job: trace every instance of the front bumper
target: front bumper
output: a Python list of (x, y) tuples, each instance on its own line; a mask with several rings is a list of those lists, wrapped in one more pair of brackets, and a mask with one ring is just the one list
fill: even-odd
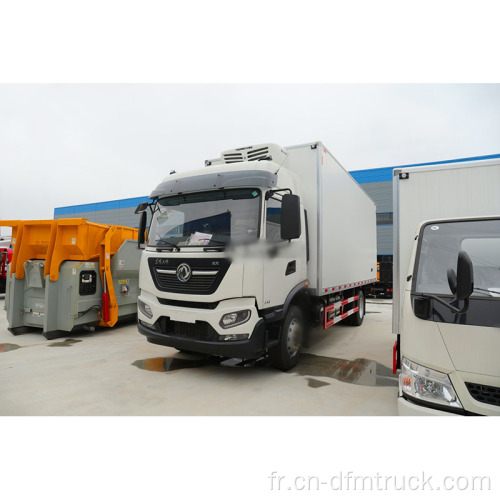
[(265, 324), (263, 319), (260, 319), (255, 326), (248, 340), (239, 341), (197, 340), (176, 336), (174, 330), (163, 329), (159, 320), (153, 327), (145, 326), (139, 319), (138, 325), (138, 329), (140, 333), (146, 336), (149, 342), (178, 349), (217, 356), (246, 359), (256, 359), (264, 355), (267, 350), (267, 344)]
[(399, 396), (397, 401), (398, 405), (398, 414), (401, 416), (459, 416), (458, 414), (440, 410), (418, 404), (415, 403), (406, 399), (401, 396)]
[[(246, 359), (254, 359), (263, 355), (268, 350), (265, 324), (263, 319), (259, 317), (254, 298), (237, 298), (220, 301), (214, 308), (190, 307), (185, 307), (189, 302), (172, 305), (161, 304), (156, 297), (143, 291), (139, 299), (150, 307), (153, 315), (151, 319), (147, 317), (138, 309), (138, 329), (141, 334), (145, 335), (150, 342), (183, 350), (213, 355)], [(223, 315), (240, 310), (250, 310), (250, 319), (244, 323), (230, 328), (221, 328), (220, 322)], [(225, 336), (233, 334), (245, 334), (250, 336), (245, 340), (219, 340)]]

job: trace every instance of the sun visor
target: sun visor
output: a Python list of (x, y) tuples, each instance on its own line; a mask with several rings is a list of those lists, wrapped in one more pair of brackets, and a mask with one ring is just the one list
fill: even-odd
[(214, 173), (177, 179), (168, 180), (159, 184), (155, 190), (153, 190), (149, 197), (151, 199), (171, 195), (189, 192), (207, 191), (208, 190), (228, 188), (251, 187), (271, 188), (277, 186), (277, 174), (275, 173), (263, 170), (242, 170), (219, 173)]

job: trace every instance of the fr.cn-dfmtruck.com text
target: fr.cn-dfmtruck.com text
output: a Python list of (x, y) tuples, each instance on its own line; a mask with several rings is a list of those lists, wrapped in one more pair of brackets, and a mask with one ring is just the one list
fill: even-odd
[(492, 487), (490, 476), (471, 475), (467, 476), (434, 476), (423, 472), (411, 475), (385, 475), (377, 473), (372, 475), (357, 475), (353, 471), (343, 472), (327, 477), (310, 475), (304, 476), (299, 475), (295, 476), (282, 474), (274, 470), (268, 477), (268, 483), (270, 491), (319, 491), (323, 490), (342, 491), (460, 491), (491, 491)]

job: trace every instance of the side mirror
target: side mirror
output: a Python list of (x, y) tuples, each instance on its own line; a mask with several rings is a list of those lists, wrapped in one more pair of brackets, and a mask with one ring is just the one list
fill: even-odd
[(281, 239), (286, 240), (298, 239), (301, 235), (300, 206), (300, 197), (292, 194), (286, 194), (282, 196), (281, 219)]
[(144, 244), (145, 240), (145, 234), (147, 219), (147, 213), (148, 212), (145, 211), (141, 212), (141, 216), (138, 231), (138, 246)]
[(135, 214), (139, 214), (145, 212), (148, 206), (148, 204), (147, 202), (143, 202), (139, 204), (135, 210)]
[(464, 301), (462, 309), (458, 309), (438, 296), (429, 294), (421, 294), (423, 297), (415, 297), (412, 304), (415, 315), (423, 319), (430, 319), (430, 304), (428, 305), (422, 301), (418, 302), (417, 300), (430, 298), (446, 307), (457, 314), (464, 314), (468, 311), (469, 305), (469, 298), (474, 289), (473, 278), (473, 267), (471, 259), (465, 251), (460, 251), (458, 255), (457, 264), (457, 272), (450, 268), (447, 272), (448, 283), (451, 291), (456, 301)]
[(472, 262), (466, 251), (460, 251), (458, 256), (457, 263), (456, 288), (455, 295), (456, 299), (460, 301), (468, 299), (473, 292), (473, 267)]

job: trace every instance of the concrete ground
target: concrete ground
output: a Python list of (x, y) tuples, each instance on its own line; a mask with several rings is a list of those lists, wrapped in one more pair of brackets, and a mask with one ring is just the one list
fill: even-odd
[(8, 332), (4, 304), (4, 295), (0, 295), (0, 415), (397, 415), (397, 379), (392, 373), (391, 301), (369, 299), (364, 323), (361, 327), (335, 326), (326, 331), (319, 329), (312, 332), (310, 346), (304, 353), (297, 368), (287, 373), (275, 370), (263, 362), (250, 366), (235, 366), (235, 359), (220, 364), (207, 357), (183, 354), (174, 349), (150, 344), (137, 331), (135, 323), (87, 334), (47, 342), (41, 334), (32, 333), (15, 336)]

